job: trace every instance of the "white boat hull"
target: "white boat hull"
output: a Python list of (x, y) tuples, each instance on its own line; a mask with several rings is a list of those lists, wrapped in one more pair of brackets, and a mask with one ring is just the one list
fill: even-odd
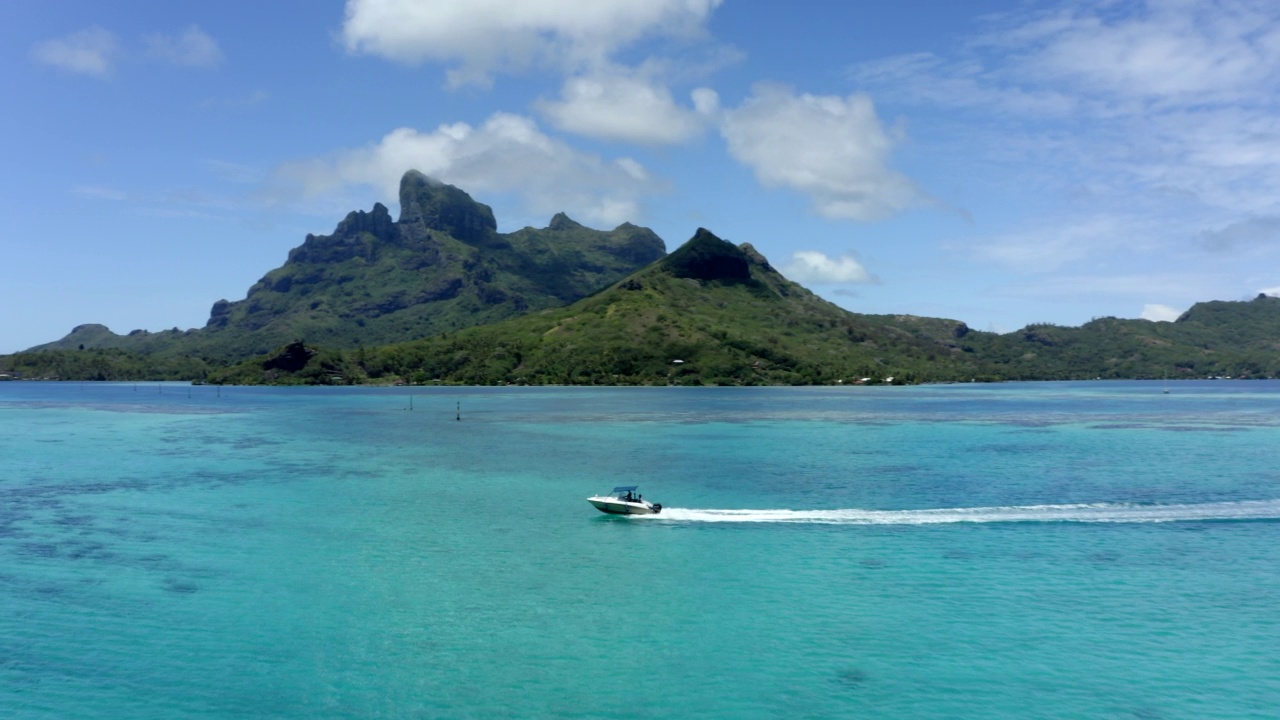
[(646, 501), (628, 501), (609, 496), (597, 496), (588, 498), (588, 502), (604, 513), (625, 515), (632, 514), (655, 514), (661, 512), (661, 505), (655, 505)]

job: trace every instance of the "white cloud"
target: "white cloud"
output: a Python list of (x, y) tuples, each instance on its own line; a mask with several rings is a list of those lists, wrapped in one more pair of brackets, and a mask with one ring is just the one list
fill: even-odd
[[(650, 145), (673, 144), (685, 141), (702, 131), (706, 121), (705, 115), (688, 108), (677, 105), (668, 89), (654, 81), (646, 72), (619, 67), (612, 67), (604, 71), (570, 78), (564, 84), (560, 102), (540, 101), (537, 105), (539, 111), (561, 130), (605, 140), (618, 140)], [(695, 105), (705, 109), (715, 103), (713, 91), (702, 88), (694, 98)]]
[(953, 141), (981, 147), (984, 158), (1012, 159), (1023, 181), (1046, 185), (1087, 182), (1112, 189), (1110, 197), (1130, 207), (1149, 201), (1156, 215), (1167, 215), (1171, 197), (1178, 211), (1204, 211), (1195, 222), (1275, 214), (1280, 190), (1280, 108), (1275, 77), (1280, 76), (1280, 6), (1269, 0), (1172, 0), (1117, 3), (1106, 0), (1081, 0), (1044, 9), (1035, 5), (989, 18), (990, 30), (950, 58), (925, 53), (893, 57), (853, 67), (851, 77), (883, 102), (944, 107), (954, 111), (925, 119), (953, 131)]
[(32, 51), (33, 58), (38, 62), (57, 67), (70, 72), (100, 77), (104, 77), (110, 74), (114, 64), (120, 53), (119, 41), (114, 34), (100, 27), (94, 26), (59, 39), (49, 40), (36, 44)]
[(1259, 290), (1259, 293), (1262, 294), (1273, 297), (1280, 297), (1280, 286), (1276, 286), (1278, 287), (1267, 288)]
[(1144, 304), (1140, 318), (1155, 322), (1170, 322), (1174, 321), (1181, 316), (1182, 312), (1169, 306), (1161, 304)]
[(549, 215), (562, 210), (585, 220), (609, 225), (640, 220), (642, 196), (657, 189), (642, 165), (628, 157), (610, 161), (577, 150), (542, 133), (530, 118), (499, 112), (477, 128), (464, 123), (442, 125), (430, 133), (399, 127), (368, 147), (340, 151), (331, 156), (288, 163), (275, 170), (272, 192), (276, 201), (289, 201), (332, 194), (353, 186), (373, 186), (388, 204), (395, 203), (402, 174), (412, 168), (477, 195), (507, 193), (520, 197), (530, 211)]
[(646, 169), (640, 163), (629, 157), (624, 157), (615, 161), (618, 167), (619, 167), (634, 179), (640, 181), (646, 181), (650, 178)]
[(647, 36), (695, 36), (703, 32), (703, 24), (722, 0), (595, 0), (586, 4), (572, 0), (524, 0), (514, 3), (507, 0), (348, 0), (341, 37), (349, 53), (368, 53), (411, 65), (429, 60), (455, 64), (448, 72), (449, 84), (488, 83), (493, 72), (525, 69), (542, 63), (560, 67), (587, 67), (605, 64), (615, 52)]
[(224, 57), (222, 52), (216, 41), (197, 26), (193, 25), (177, 36), (162, 34), (151, 35), (145, 38), (148, 57), (181, 66), (210, 68), (219, 65)]
[(1014, 18), (1014, 27), (1001, 27), (985, 40), (993, 46), (1011, 48), (1024, 55), (1018, 72), (1038, 78), (1061, 82), (1128, 100), (1188, 102), (1236, 101), (1271, 87), (1275, 64), (1280, 58), (1280, 44), (1275, 33), (1276, 11), (1275, 3), (1228, 0), (1148, 1), (1117, 8), (1106, 2), (1089, 2)]
[(1153, 186), (1174, 188), (1193, 196), (1201, 205), (1243, 216), (1272, 215), (1276, 212), (1276, 197), (1280, 195), (1280, 128), (1279, 105), (1267, 107), (1198, 107), (1150, 115), (1142, 128), (1135, 121), (1129, 135), (1136, 150), (1131, 172), (1139, 182)]
[(783, 274), (796, 282), (818, 284), (840, 284), (871, 283), (875, 280), (856, 259), (850, 256), (830, 257), (820, 251), (798, 251), (793, 254), (791, 263), (783, 270)]
[(721, 130), (733, 157), (753, 170), (758, 180), (767, 187), (788, 187), (807, 194), (820, 214), (829, 218), (880, 219), (928, 200), (910, 179), (887, 166), (894, 142), (883, 127), (868, 96), (859, 93), (846, 98), (795, 93), (790, 88), (770, 82), (756, 85), (751, 96), (738, 108), (724, 111)]
[(697, 113), (704, 116), (712, 117), (719, 113), (720, 100), (718, 94), (713, 90), (709, 88), (697, 88), (691, 94), (692, 99)]

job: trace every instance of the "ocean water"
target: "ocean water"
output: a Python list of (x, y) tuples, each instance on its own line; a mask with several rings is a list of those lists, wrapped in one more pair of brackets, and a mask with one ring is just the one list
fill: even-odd
[[(0, 383), (0, 718), (1277, 718), (1280, 704), (1280, 382), (1158, 382), (1054, 383), (881, 388), (254, 389), (120, 384)], [(604, 517), (584, 502), (588, 494), (631, 483), (667, 509), (654, 518)]]

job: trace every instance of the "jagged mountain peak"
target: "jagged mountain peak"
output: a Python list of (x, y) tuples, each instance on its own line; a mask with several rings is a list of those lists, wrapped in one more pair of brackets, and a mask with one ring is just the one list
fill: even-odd
[(563, 212), (559, 212), (552, 218), (548, 227), (550, 230), (559, 231), (577, 229), (585, 226), (575, 221)]
[(333, 234), (334, 236), (345, 237), (364, 232), (368, 232), (380, 238), (391, 238), (394, 233), (394, 222), (387, 207), (381, 203), (375, 203), (371, 211), (367, 212), (358, 210), (350, 212), (337, 226)]
[(744, 250), (727, 241), (721, 239), (705, 228), (698, 228), (693, 237), (663, 260), (661, 265), (671, 274), (678, 277), (709, 281), (719, 280), (728, 281), (747, 281), (751, 279), (751, 259)]
[(492, 209), (487, 205), (476, 201), (466, 192), (454, 186), (443, 183), (416, 170), (410, 170), (402, 177), (399, 194), (401, 209), (399, 221), (401, 225), (420, 225), (447, 233), (456, 239), (472, 244), (488, 242), (497, 232), (497, 225)]

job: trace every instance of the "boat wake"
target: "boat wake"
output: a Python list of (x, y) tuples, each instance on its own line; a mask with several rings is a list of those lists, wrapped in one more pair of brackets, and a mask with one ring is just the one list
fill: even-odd
[(664, 508), (660, 515), (631, 516), (638, 519), (692, 522), (745, 523), (792, 523), (870, 525), (923, 525), (961, 523), (1037, 523), (1060, 522), (1089, 523), (1149, 523), (1202, 521), (1245, 521), (1280, 520), (1280, 499), (1196, 504), (1138, 504), (1114, 503), (1012, 506), (899, 510), (833, 509), (829, 510)]

